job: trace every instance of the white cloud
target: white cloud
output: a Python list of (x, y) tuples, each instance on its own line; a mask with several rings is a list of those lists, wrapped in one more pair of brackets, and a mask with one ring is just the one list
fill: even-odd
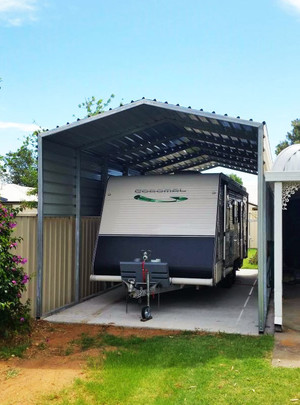
[(37, 0), (1, 0), (0, 5), (0, 12), (17, 11), (30, 11), (34, 10), (37, 2)]
[(4, 122), (0, 121), (0, 130), (3, 129), (16, 129), (20, 131), (27, 132), (32, 132), (40, 129), (40, 127), (38, 125), (34, 124), (18, 123), (12, 122)]
[(39, 0), (0, 0), (0, 20), (8, 25), (13, 26), (18, 26), (22, 25), (25, 21), (34, 21), (38, 18), (36, 16), (38, 9), (38, 4)]
[(285, 6), (284, 7), (292, 12), (296, 12), (300, 13), (300, 0), (280, 0), (281, 5)]

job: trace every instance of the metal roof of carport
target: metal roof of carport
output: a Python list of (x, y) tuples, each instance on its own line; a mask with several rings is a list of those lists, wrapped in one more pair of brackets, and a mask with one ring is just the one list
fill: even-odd
[(224, 116), (160, 102), (142, 99), (106, 112), (74, 122), (42, 134), (43, 138), (47, 138), (57, 144), (71, 147), (106, 161), (108, 166), (119, 167), (121, 171), (129, 169), (136, 171), (142, 174), (156, 174), (171, 173), (192, 168), (200, 171), (216, 166), (220, 166), (255, 174), (257, 173), (258, 130), (262, 123)]

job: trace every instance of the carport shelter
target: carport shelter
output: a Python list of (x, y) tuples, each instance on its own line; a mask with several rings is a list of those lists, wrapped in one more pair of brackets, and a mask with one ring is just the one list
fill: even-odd
[[(266, 124), (229, 117), (160, 102), (143, 99), (106, 112), (39, 134), (38, 270), (37, 275), (37, 309), (36, 316), (40, 317), (46, 313), (82, 300), (89, 293), (82, 293), (83, 274), (89, 273), (91, 264), (82, 259), (87, 245), (83, 240), (82, 235), (85, 220), (99, 219), (106, 182), (109, 175), (127, 175), (170, 174), (185, 170), (204, 171), (213, 167), (220, 166), (248, 173), (258, 174), (259, 238), (259, 303), (258, 326), (260, 332), (264, 332), (269, 292), (270, 292), (267, 267), (267, 240), (272, 237), (266, 219), (267, 192), (264, 173), (271, 168), (271, 159)], [(45, 221), (54, 236), (58, 218), (70, 218), (75, 221), (68, 254), (73, 257), (71, 274), (57, 274), (53, 268), (59, 265), (58, 261), (66, 260), (63, 246), (52, 237), (44, 238)], [(64, 294), (69, 297), (59, 304), (44, 306), (49, 294)], [(52, 266), (45, 260), (46, 256), (52, 260)]]

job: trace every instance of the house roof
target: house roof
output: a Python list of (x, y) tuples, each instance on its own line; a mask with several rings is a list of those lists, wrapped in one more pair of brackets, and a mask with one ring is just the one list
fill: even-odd
[(28, 192), (32, 190), (32, 188), (30, 187), (26, 187), (14, 184), (8, 184), (0, 183), (0, 192), (2, 199), (2, 201), (18, 203), (24, 201), (37, 201), (37, 196), (35, 195), (28, 195)]

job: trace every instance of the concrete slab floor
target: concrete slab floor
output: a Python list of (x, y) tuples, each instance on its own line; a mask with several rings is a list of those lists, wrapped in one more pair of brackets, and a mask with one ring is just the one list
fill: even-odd
[(113, 325), (127, 327), (181, 330), (218, 332), (235, 333), (250, 335), (258, 335), (257, 280), (257, 270), (240, 270), (237, 274), (236, 284), (231, 289), (220, 288), (202, 287), (198, 290), (193, 287), (161, 294), (160, 308), (157, 307), (157, 298), (151, 301), (152, 319), (146, 322), (140, 322), (140, 316), (141, 309), (145, 304), (140, 305), (134, 300), (130, 301), (127, 314), (125, 311), (126, 307), (125, 303), (126, 291), (123, 285), (95, 297), (45, 318), (46, 322), (83, 323), (105, 325)]
[(283, 332), (275, 333), (275, 345), (274, 347), (272, 365), (279, 367), (285, 367), (296, 368), (300, 367), (300, 284), (290, 285), (284, 283), (283, 290)]

